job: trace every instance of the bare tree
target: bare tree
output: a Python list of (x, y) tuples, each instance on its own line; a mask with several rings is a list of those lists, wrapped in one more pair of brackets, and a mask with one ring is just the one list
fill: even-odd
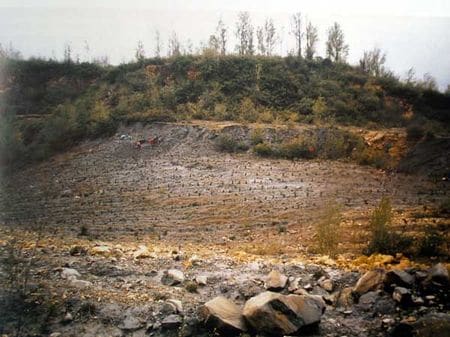
[(135, 50), (135, 58), (138, 63), (142, 63), (144, 61), (145, 57), (145, 52), (143, 43), (140, 39)]
[(415, 72), (414, 68), (410, 67), (412, 68), (409, 68), (405, 75), (405, 81), (407, 84), (414, 85), (416, 83), (415, 76), (416, 75)]
[(266, 53), (265, 43), (264, 32), (263, 27), (258, 27), (256, 31), (257, 41), (257, 47), (260, 55), (265, 55)]
[(176, 57), (181, 55), (181, 44), (176, 33), (177, 32), (172, 32), (172, 34), (170, 38), (169, 37), (168, 48), (168, 53), (169, 57)]
[(210, 35), (208, 42), (208, 49), (212, 51), (215, 54), (219, 54), (220, 44), (218, 38), (214, 35)]
[(257, 28), (257, 34), (258, 48), (259, 54), (268, 56), (272, 56), (278, 38), (276, 33), (276, 29), (273, 23), (273, 20), (269, 18), (266, 18), (264, 25)]
[(155, 49), (155, 55), (158, 59), (161, 55), (162, 47), (162, 43), (159, 30), (155, 30), (155, 44), (156, 42)]
[(238, 45), (237, 43), (236, 49), (240, 55), (254, 55), (253, 32), (253, 27), (251, 23), (249, 13), (247, 12), (240, 12), (238, 15), (238, 20), (236, 24), (236, 29), (235, 34), (238, 40)]
[(225, 55), (226, 53), (227, 33), (227, 29), (222, 19), (220, 19), (216, 28), (216, 39), (217, 39), (221, 55)]
[(302, 16), (300, 12), (298, 12), (293, 15), (292, 14), (291, 23), (291, 33), (294, 35), (296, 43), (296, 48), (297, 56), (300, 57), (302, 56), (302, 41), (304, 33), (303, 34), (302, 27)]
[(73, 62), (72, 61), (72, 49), (70, 43), (66, 43), (64, 49), (64, 62), (69, 63)]
[(349, 48), (347, 44), (345, 44), (344, 38), (344, 34), (339, 24), (335, 22), (328, 31), (328, 39), (326, 43), (326, 49), (327, 57), (336, 62), (345, 62), (346, 58), (348, 54)]
[(371, 51), (364, 51), (363, 58), (359, 61), (361, 69), (365, 72), (373, 76), (379, 77), (385, 73), (385, 69), (384, 64), (386, 60), (386, 54), (382, 52), (379, 48), (375, 48)]
[(317, 27), (316, 27), (310, 22), (309, 21), (306, 27), (306, 48), (305, 53), (306, 59), (311, 60), (313, 59), (314, 55), (316, 52), (316, 45), (318, 41), (318, 32)]
[(438, 86), (436, 80), (431, 74), (427, 73), (426, 72), (423, 76), (423, 80), (418, 83), (419, 87), (423, 88), (421, 89), (432, 90), (438, 90)]

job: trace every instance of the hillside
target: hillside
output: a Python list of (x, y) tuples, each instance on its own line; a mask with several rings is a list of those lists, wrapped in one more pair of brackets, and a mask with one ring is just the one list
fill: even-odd
[(86, 63), (62, 63), (38, 60), (23, 61), (3, 59), (2, 66), (0, 106), (3, 136), (0, 150), (4, 164), (43, 159), (84, 139), (112, 134), (120, 123), (189, 120), (196, 119), (287, 124), (335, 124), (380, 127), (410, 127), (418, 140), (425, 135), (447, 136), (450, 117), (450, 96), (412, 84), (405, 84), (389, 74), (378, 77), (370, 76), (358, 68), (319, 58), (311, 62), (293, 57), (249, 57), (227, 56), (222, 57), (186, 56), (168, 59), (148, 59), (138, 63), (102, 67), (98, 65)]

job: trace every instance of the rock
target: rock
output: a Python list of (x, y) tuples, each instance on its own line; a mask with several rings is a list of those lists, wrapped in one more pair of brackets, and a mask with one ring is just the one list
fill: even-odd
[(76, 279), (79, 277), (81, 277), (81, 274), (76, 270), (72, 268), (63, 268), (61, 272), (61, 277), (64, 279)]
[(393, 285), (409, 288), (413, 285), (415, 280), (414, 277), (405, 271), (401, 270), (392, 270), (387, 273), (384, 282), (389, 288), (392, 284)]
[(134, 259), (147, 258), (152, 256), (152, 255), (148, 248), (144, 245), (140, 245), (137, 250), (133, 253), (133, 257)]
[(91, 253), (92, 255), (96, 255), (109, 256), (111, 253), (111, 249), (109, 246), (103, 245), (99, 245), (101, 246), (96, 246), (91, 249)]
[(413, 329), (415, 336), (420, 337), (446, 337), (450, 336), (450, 314), (446, 313), (430, 313), (417, 321), (413, 325)]
[(377, 300), (379, 296), (379, 292), (377, 291), (371, 291), (367, 293), (362, 295), (359, 299), (358, 302), (358, 306), (362, 308), (364, 310), (369, 311), (373, 307)]
[(383, 282), (385, 277), (385, 271), (382, 269), (375, 269), (367, 272), (359, 279), (354, 288), (352, 292), (359, 296), (360, 296), (367, 292), (372, 290), (376, 290)]
[(144, 325), (139, 319), (132, 315), (127, 315), (119, 326), (121, 329), (130, 331), (137, 330), (143, 327)]
[(409, 289), (402, 287), (396, 287), (393, 292), (392, 296), (395, 301), (400, 304), (404, 306), (410, 305), (412, 302), (411, 297), (411, 293)]
[(183, 272), (179, 270), (175, 269), (171, 269), (169, 270), (164, 272), (164, 273), (161, 279), (161, 283), (165, 285), (171, 286), (179, 284), (185, 281), (185, 277)]
[(325, 279), (325, 280), (319, 282), (320, 287), (329, 292), (332, 292), (334, 287), (333, 281), (329, 279)]
[(208, 282), (208, 277), (204, 275), (200, 275), (195, 277), (195, 280), (197, 284), (202, 286), (206, 286)]
[(268, 275), (266, 279), (265, 286), (266, 290), (279, 291), (283, 289), (284, 289), (287, 283), (288, 278), (287, 277), (276, 270), (272, 270)]
[(444, 313), (431, 313), (426, 315), (418, 320), (414, 322), (410, 322), (405, 320), (396, 325), (392, 331), (391, 336), (396, 337), (446, 337), (450, 336), (450, 314)]
[(294, 278), (290, 280), (289, 281), (288, 291), (290, 292), (294, 292), (299, 289), (300, 289), (301, 285), (300, 286), (301, 278)]
[(286, 335), (297, 332), (301, 327), (319, 323), (322, 315), (325, 309), (325, 304), (320, 297), (309, 295), (305, 296), (297, 295), (280, 295), (282, 294), (267, 291), (256, 296), (247, 301), (244, 307), (243, 314), (249, 324), (258, 332), (262, 333)]
[(352, 306), (353, 302), (353, 298), (352, 294), (353, 288), (349, 287), (345, 287), (347, 288), (344, 288), (340, 291), (336, 301), (336, 307), (348, 307)]
[(66, 324), (67, 324), (73, 321), (73, 317), (71, 313), (66, 313), (66, 314), (61, 321), (61, 323)]
[(54, 332), (50, 334), (49, 337), (60, 337), (63, 335), (59, 332)]
[(61, 193), (61, 197), (68, 197), (72, 195), (72, 190), (70, 189), (65, 189), (67, 190), (63, 190)]
[(174, 299), (170, 299), (165, 303), (168, 303), (172, 305), (176, 308), (176, 312), (178, 313), (182, 313), (183, 311), (183, 306), (181, 301)]
[(173, 314), (164, 318), (161, 323), (162, 328), (167, 329), (175, 329), (179, 327), (183, 322), (183, 320), (181, 316), (179, 315)]
[(241, 309), (231, 301), (221, 296), (219, 296), (205, 303), (200, 312), (207, 326), (226, 334), (236, 334), (247, 330), (243, 315)]
[(72, 279), (70, 282), (71, 285), (73, 286), (81, 289), (90, 287), (91, 285), (92, 287), (92, 283), (88, 281), (75, 279)]
[(72, 256), (79, 256), (86, 255), (87, 253), (87, 249), (85, 247), (77, 245), (70, 247), (69, 255), (70, 254)]
[(450, 282), (449, 275), (448, 271), (446, 267), (443, 263), (438, 263), (432, 267), (430, 271), (429, 276), (430, 277), (432, 282), (441, 285), (449, 285)]

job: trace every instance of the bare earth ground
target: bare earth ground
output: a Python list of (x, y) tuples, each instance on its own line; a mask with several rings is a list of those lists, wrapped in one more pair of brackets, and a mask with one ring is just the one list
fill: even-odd
[[(4, 255), (8, 243), (13, 242), (25, 256), (33, 255), (36, 262), (29, 282), (36, 290), (36, 298), (49, 298), (56, 304), (72, 299), (92, 301), (102, 308), (113, 303), (130, 308), (138, 305), (145, 311), (145, 305), (169, 298), (181, 299), (188, 311), (222, 292), (239, 301), (248, 297), (245, 292), (258, 292), (264, 277), (274, 266), (292, 277), (301, 274), (306, 285), (318, 266), (330, 277), (345, 272), (352, 278), (351, 270), (362, 270), (380, 266), (388, 268), (394, 263), (396, 268), (412, 266), (416, 263), (401, 257), (361, 257), (361, 252), (368, 240), (368, 225), (370, 214), (382, 196), (390, 196), (394, 209), (394, 224), (396, 229), (419, 239), (425, 225), (437, 226), (448, 236), (448, 218), (438, 216), (435, 210), (438, 204), (450, 196), (447, 182), (432, 182), (424, 177), (391, 173), (346, 162), (317, 160), (301, 161), (262, 159), (250, 154), (226, 154), (215, 151), (213, 139), (215, 135), (226, 130), (227, 125), (204, 123), (200, 125), (178, 125), (156, 124), (148, 127), (136, 126), (122, 129), (119, 134), (130, 134), (135, 139), (158, 135), (162, 141), (158, 146), (145, 146), (140, 150), (135, 149), (130, 140), (111, 139), (87, 142), (46, 162), (14, 174), (2, 183), (0, 242)], [(314, 254), (314, 227), (328, 201), (343, 205), (342, 234), (339, 257), (334, 260)], [(380, 327), (380, 321), (372, 323), (364, 317), (330, 313), (323, 320), (321, 335), (366, 335)], [(160, 281), (162, 272), (170, 268), (182, 269), (190, 281), (199, 275), (209, 275), (209, 285), (192, 293), (181, 287), (164, 286)], [(108, 330), (96, 320), (62, 327), (50, 321), (47, 332), (62, 331), (63, 335), (86, 336), (121, 334)], [(60, 272), (65, 265), (78, 270), (89, 285), (73, 285), (61, 279)], [(142, 259), (136, 256), (142, 244), (149, 249), (150, 254)], [(81, 254), (70, 250), (79, 245)], [(144, 328), (132, 329), (135, 334)]]

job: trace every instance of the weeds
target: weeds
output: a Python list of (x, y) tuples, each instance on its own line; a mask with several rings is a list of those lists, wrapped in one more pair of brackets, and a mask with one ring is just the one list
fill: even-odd
[(317, 249), (319, 253), (328, 255), (332, 257), (336, 256), (338, 250), (338, 246), (340, 239), (340, 223), (342, 219), (341, 210), (341, 206), (335, 203), (330, 203), (324, 209), (321, 221), (317, 224), (315, 237), (316, 241)]
[(440, 232), (435, 228), (427, 226), (425, 230), (425, 235), (419, 243), (418, 251), (419, 255), (424, 256), (430, 257), (434, 256), (438, 256), (442, 254), (442, 245), (444, 244), (445, 240)]
[(244, 142), (240, 142), (235, 139), (230, 135), (226, 134), (223, 134), (218, 136), (215, 142), (215, 144), (218, 150), (222, 152), (234, 153), (235, 152), (243, 152), (248, 150), (248, 147)]
[(412, 242), (411, 238), (395, 232), (391, 230), (392, 214), (392, 210), (390, 198), (386, 197), (383, 197), (380, 202), (379, 206), (373, 211), (370, 223), (371, 238), (366, 251), (367, 254), (379, 253), (390, 254), (394, 254), (398, 252), (403, 252), (411, 246)]

